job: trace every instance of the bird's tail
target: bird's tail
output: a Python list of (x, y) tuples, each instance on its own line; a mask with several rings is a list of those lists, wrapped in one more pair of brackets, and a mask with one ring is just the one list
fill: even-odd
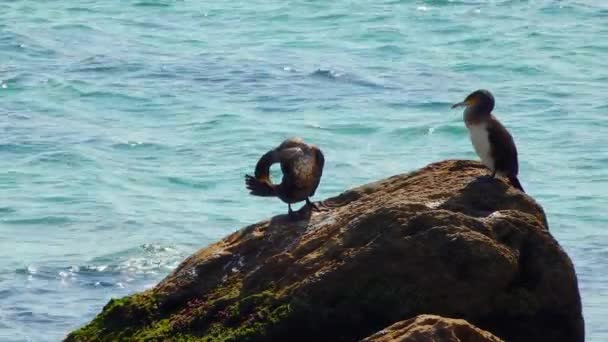
[(525, 192), (522, 186), (517, 177), (518, 176), (512, 175), (510, 176), (508, 176), (509, 182), (510, 180), (511, 185), (523, 192), (525, 193)]
[(268, 197), (276, 196), (275, 188), (268, 180), (264, 179), (258, 179), (254, 177), (249, 175), (245, 175), (246, 188), (250, 190), (250, 194), (257, 196)]

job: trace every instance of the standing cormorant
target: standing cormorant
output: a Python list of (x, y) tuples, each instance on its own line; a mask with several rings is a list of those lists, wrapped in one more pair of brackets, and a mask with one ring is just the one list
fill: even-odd
[(469, 131), (471, 140), (475, 150), (484, 165), (492, 171), (491, 177), (494, 178), (496, 174), (507, 177), (512, 185), (523, 192), (525, 192), (517, 177), (518, 173), (518, 159), (516, 146), (511, 135), (508, 131), (497, 119), (492, 113), (495, 103), (493, 95), (487, 90), (477, 90), (467, 96), (465, 100), (452, 106), (454, 108), (461, 106), (465, 106), (466, 108), (463, 114), (465, 124)]
[[(322, 174), (324, 163), (324, 155), (317, 146), (307, 144), (298, 138), (291, 138), (284, 141), (277, 147), (264, 154), (257, 163), (255, 170), (255, 178), (249, 175), (245, 176), (246, 187), (250, 190), (250, 194), (258, 196), (277, 197), (288, 204), (288, 214), (291, 219), (295, 218), (294, 213), (291, 208), (291, 204), (306, 200), (306, 205), (318, 211), (318, 206), (309, 201), (309, 197), (313, 196), (319, 184)], [(270, 167), (276, 163), (280, 163), (283, 176), (280, 184), (273, 184), (270, 178)]]

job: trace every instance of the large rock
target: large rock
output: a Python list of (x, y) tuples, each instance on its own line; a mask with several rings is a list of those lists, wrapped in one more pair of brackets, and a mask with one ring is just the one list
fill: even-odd
[(189, 257), (169, 276), (151, 290), (122, 299), (110, 301), (93, 321), (68, 336), (67, 341), (138, 339), (162, 340), (187, 338), (212, 341), (352, 341), (363, 338), (395, 322), (426, 313), (463, 319), (508, 341), (584, 341), (583, 321), (576, 276), (572, 263), (549, 232), (544, 211), (533, 199), (498, 180), (478, 178), (488, 173), (479, 163), (468, 161), (446, 161), (430, 165), (416, 172), (397, 176), (351, 190), (323, 202), (324, 212), (307, 215), (299, 223), (291, 223), (281, 216), (246, 227)]
[(451, 319), (433, 315), (421, 315), (405, 321), (398, 322), (363, 340), (362, 342), (427, 342), (431, 341), (438, 342), (504, 342), (504, 341), (486, 331), (480, 329), (461, 319)]

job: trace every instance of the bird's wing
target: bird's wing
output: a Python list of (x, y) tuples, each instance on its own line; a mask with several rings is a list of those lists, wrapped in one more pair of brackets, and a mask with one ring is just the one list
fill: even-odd
[(488, 137), (492, 150), (491, 152), (495, 162), (495, 169), (501, 171), (506, 172), (510, 175), (518, 175), (518, 159), (517, 150), (513, 139), (511, 135), (508, 131), (496, 118), (492, 117), (487, 125)]
[(324, 156), (322, 152), (319, 148), (315, 147), (312, 147), (315, 157), (316, 161), (315, 159), (314, 178), (315, 178), (312, 192), (310, 196), (314, 195), (319, 184), (322, 176), (325, 160)]

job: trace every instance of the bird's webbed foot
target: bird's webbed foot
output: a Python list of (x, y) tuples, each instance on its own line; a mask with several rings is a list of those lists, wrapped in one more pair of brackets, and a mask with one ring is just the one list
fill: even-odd
[(317, 204), (311, 202), (309, 198), (307, 198), (306, 201), (306, 205), (310, 207), (312, 211), (321, 211)]

